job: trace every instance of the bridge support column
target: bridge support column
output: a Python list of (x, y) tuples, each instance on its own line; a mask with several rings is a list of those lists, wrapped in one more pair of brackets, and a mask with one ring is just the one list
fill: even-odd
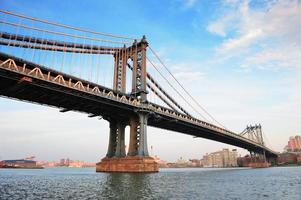
[(148, 118), (147, 114), (143, 113), (139, 113), (139, 117), (140, 135), (139, 140), (138, 155), (141, 156), (149, 156), (148, 152), (147, 139), (147, 118)]
[(132, 118), (130, 121), (130, 136), (129, 147), (128, 156), (140, 156), (147, 157), (149, 156), (147, 142), (147, 120), (148, 118), (147, 113), (139, 113), (139, 118), (137, 119)]
[(130, 121), (130, 132), (129, 147), (128, 154), (126, 155), (131, 156), (136, 156), (138, 153), (138, 147), (139, 143), (138, 145), (139, 130), (137, 131), (138, 127), (139, 128), (137, 120), (136, 120), (133, 118), (131, 118)]
[(159, 172), (158, 164), (153, 157), (149, 157), (147, 145), (147, 127), (148, 113), (144, 112), (139, 112), (136, 117), (132, 117), (129, 121), (130, 127), (130, 131), (129, 150), (127, 156), (125, 156), (124, 133), (126, 123), (122, 122), (110, 122), (110, 138), (108, 152), (106, 157), (96, 164), (96, 171), (99, 172)]
[(116, 140), (117, 140), (115, 156), (118, 157), (124, 157), (126, 156), (125, 149), (125, 124), (121, 122), (118, 122), (117, 125), (117, 136)]
[(109, 141), (108, 150), (106, 156), (109, 157), (113, 157), (115, 155), (116, 149), (116, 144), (117, 146), (116, 140), (117, 126), (115, 121), (111, 121), (110, 124), (110, 130)]

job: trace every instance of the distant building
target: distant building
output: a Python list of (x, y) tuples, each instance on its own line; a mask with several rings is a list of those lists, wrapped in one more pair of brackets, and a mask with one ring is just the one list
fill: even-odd
[(60, 162), (60, 166), (65, 166), (65, 159), (61, 159)]
[(298, 155), (295, 153), (289, 152), (285, 152), (287, 153), (283, 153), (279, 154), (278, 158), (277, 159), (277, 164), (280, 165), (296, 164), (297, 163), (297, 159)]
[(189, 166), (192, 167), (200, 167), (201, 165), (201, 161), (198, 159), (189, 159)]
[(301, 136), (291, 136), (289, 139), (288, 144), (285, 148), (285, 151), (290, 152), (292, 152), (301, 151)]
[(65, 166), (69, 166), (70, 164), (70, 159), (68, 157), (65, 161)]
[(170, 166), (173, 167), (181, 167), (179, 168), (183, 167), (187, 167), (188, 163), (188, 160), (182, 157), (180, 157), (177, 161), (177, 162)]
[(223, 149), (223, 150), (215, 152), (209, 154), (207, 153), (204, 157), (203, 155), (202, 163), (203, 167), (236, 167), (238, 166), (237, 161), (238, 154), (236, 149), (234, 149), (231, 151), (228, 149)]
[(181, 157), (177, 160), (177, 164), (185, 164), (189, 161), (188, 160), (182, 157)]
[(17, 160), (6, 160), (0, 161), (0, 168), (37, 168), (37, 166), (36, 161), (30, 160), (21, 159)]

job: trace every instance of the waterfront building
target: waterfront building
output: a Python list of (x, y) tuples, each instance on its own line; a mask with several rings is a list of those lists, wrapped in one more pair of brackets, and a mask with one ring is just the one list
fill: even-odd
[(215, 152), (209, 154), (207, 153), (204, 157), (203, 155), (202, 163), (203, 167), (236, 167), (238, 166), (237, 162), (237, 158), (238, 154), (236, 149), (234, 149), (231, 151), (228, 149), (223, 149), (223, 150)]
[(0, 161), (0, 168), (36, 168), (38, 167), (36, 161), (23, 159), (20, 159), (16, 160), (6, 160)]
[(297, 159), (298, 155), (296, 153), (290, 152), (285, 152), (287, 153), (283, 153), (279, 154), (278, 158), (277, 159), (277, 164), (280, 165), (295, 164), (297, 163)]
[(47, 167), (74, 167), (78, 168), (85, 167), (95, 167), (95, 163), (93, 163), (82, 161), (76, 160), (72, 160), (68, 158), (66, 159), (61, 159), (58, 161), (39, 161), (36, 163), (40, 166)]

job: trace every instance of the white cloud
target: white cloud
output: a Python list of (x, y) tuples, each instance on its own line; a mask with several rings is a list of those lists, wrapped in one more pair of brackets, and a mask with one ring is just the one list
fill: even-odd
[(211, 23), (207, 28), (208, 31), (219, 35), (225, 37), (226, 35), (225, 27), (225, 23), (221, 22), (213, 22), (215, 23)]
[(184, 3), (186, 7), (188, 7), (189, 8), (194, 6), (197, 2), (197, 0), (184, 0), (185, 3)]
[(248, 46), (263, 35), (263, 31), (260, 29), (256, 29), (258, 30), (252, 30), (246, 34), (234, 39), (231, 38), (225, 41), (218, 50), (219, 53), (225, 53), (234, 49), (236, 49), (246, 47)]
[(184, 63), (171, 64), (168, 66), (172, 66), (172, 70), (173, 74), (177, 79), (178, 80), (185, 85), (190, 83), (193, 82), (201, 80), (205, 75), (205, 73), (200, 71), (200, 69), (197, 69), (197, 70), (189, 66), (199, 66), (199, 63), (189, 63), (188, 62)]
[[(254, 8), (250, 6), (250, 1), (245, 0), (241, 1), (225, 1), (223, 14), (217, 19), (209, 23), (207, 30), (212, 33), (225, 37), (222, 43), (217, 48), (217, 53), (222, 55), (227, 58), (242, 55), (252, 59), (243, 59), (247, 62), (241, 64), (244, 66), (259, 64), (262, 68), (263, 64), (270, 65), (269, 61), (281, 61), (276, 65), (278, 68), (280, 62), (285, 67), (285, 62), (290, 63), (286, 66), (293, 64), (298, 68), (299, 60), (298, 58), (301, 53), (301, 3), (296, 0), (278, 0), (261, 4), (261, 8)], [(231, 6), (227, 6), (230, 2)]]
[(288, 45), (281, 48), (265, 48), (260, 51), (261, 52), (256, 53), (251, 57), (244, 58), (243, 67), (250, 68), (253, 66), (256, 66), (261, 69), (274, 69), (279, 70), (277, 69), (285, 67), (290, 68), (297, 68), (301, 69), (301, 59), (300, 55), (301, 51), (301, 47), (300, 47), (296, 45)]
[(178, 71), (174, 73), (174, 76), (179, 80), (184, 80), (190, 82), (198, 80), (202, 78), (204, 74), (200, 72), (194, 71)]
[[(211, 65), (218, 66), (222, 69), (226, 67), (230, 70), (229, 74), (236, 70), (237, 76), (235, 82), (238, 85), (231, 85), (231, 80), (225, 80), (224, 75), (222, 78), (224, 83), (217, 82), (217, 85), (211, 85), (209, 89), (217, 93), (209, 94), (210, 98), (203, 97), (204, 105), (207, 105), (208, 109), (231, 129), (238, 131), (237, 124), (256, 123), (261, 122), (264, 126), (264, 131), (275, 149), (281, 151), (289, 135), (293, 135), (300, 134), (301, 128), (300, 124), (301, 116), (300, 102), (301, 96), (300, 90), (301, 78), (301, 2), (296, 0), (286, 0), (262, 1), (260, 7), (257, 2), (256, 7), (253, 6), (252, 1), (240, 0), (225, 0), (220, 9), (218, 18), (208, 23), (207, 31), (221, 37), (222, 41), (216, 47), (215, 59), (211, 59)], [(218, 103), (222, 98), (224, 105)], [(238, 69), (243, 69), (244, 73)], [(229, 96), (234, 97), (229, 100)], [(207, 94), (203, 90), (202, 93)], [(212, 97), (216, 94), (216, 98)]]
[(232, 14), (234, 13), (230, 13), (222, 18), (222, 19), (212, 22), (208, 25), (207, 30), (212, 33), (225, 37), (228, 34), (226, 33), (230, 26), (232, 21), (235, 17), (236, 16)]

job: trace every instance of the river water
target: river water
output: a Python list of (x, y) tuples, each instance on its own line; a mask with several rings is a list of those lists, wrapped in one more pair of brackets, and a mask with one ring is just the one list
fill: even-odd
[(127, 199), (131, 200), (138, 199), (202, 199), (207, 200), (224, 199), (228, 200), (241, 199), (246, 200), (269, 199), (274, 200), (278, 199), (301, 200), (301, 167), (279, 167), (277, 168), (255, 169), (240, 168), (232, 169), (204, 169), (200, 168), (192, 169), (161, 169), (159, 173), (145, 174), (116, 173), (112, 174), (108, 173), (96, 173), (94, 168), (77, 169), (67, 168), (49, 168), (40, 170), (20, 169), (0, 169), (0, 199), (97, 199)]

